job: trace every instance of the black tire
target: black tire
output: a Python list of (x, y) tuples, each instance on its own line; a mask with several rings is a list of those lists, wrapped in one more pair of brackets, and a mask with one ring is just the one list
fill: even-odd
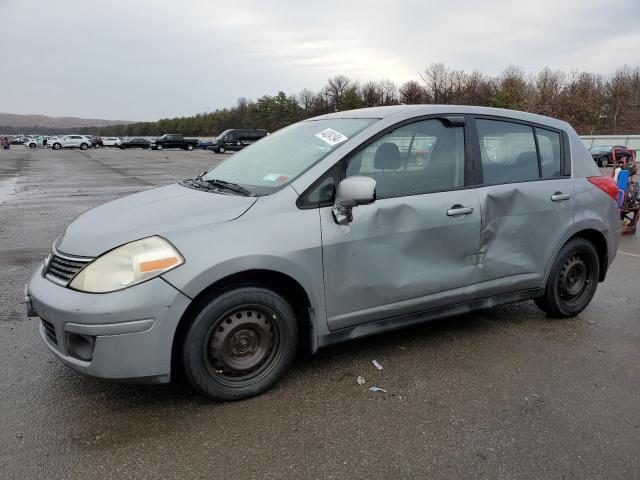
[(562, 247), (554, 262), (545, 288), (545, 292), (543, 296), (535, 300), (537, 306), (552, 317), (563, 318), (575, 316), (585, 309), (593, 297), (597, 288), (600, 268), (598, 254), (592, 243), (583, 238), (574, 238)]
[(219, 146), (218, 151), (217, 153), (224, 154), (226, 150), (224, 147), (220, 147)]
[(600, 167), (605, 168), (608, 166), (608, 157), (606, 156), (602, 156), (599, 163), (600, 163)]
[(192, 144), (188, 144), (186, 148), (188, 151), (192, 151), (194, 148)]
[(57, 143), (54, 143), (52, 147), (55, 150), (60, 150), (61, 148), (61, 144)]
[(282, 296), (268, 289), (257, 286), (244, 286), (223, 292), (212, 297), (210, 301), (200, 309), (186, 333), (182, 345), (182, 360), (185, 376), (198, 392), (216, 401), (234, 401), (255, 396), (269, 389), (289, 367), (296, 353), (298, 336), (296, 316), (292, 307)]
[(158, 150), (163, 150), (163, 145), (159, 144), (157, 144), (155, 148)]
[(82, 143), (80, 146), (81, 151), (82, 150), (86, 150), (88, 149), (88, 145), (86, 143)]
[(30, 143), (29, 146), (30, 149), (34, 149), (36, 148), (36, 144), (34, 143)]

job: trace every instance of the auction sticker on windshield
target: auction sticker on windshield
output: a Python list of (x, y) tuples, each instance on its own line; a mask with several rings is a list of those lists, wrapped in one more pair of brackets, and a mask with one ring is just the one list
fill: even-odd
[(333, 146), (344, 141), (349, 138), (339, 132), (330, 128), (328, 128), (314, 135), (316, 137), (322, 140), (331, 146)]

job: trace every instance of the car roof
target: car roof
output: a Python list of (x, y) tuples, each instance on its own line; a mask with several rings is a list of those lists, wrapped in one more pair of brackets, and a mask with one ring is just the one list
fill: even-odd
[(367, 118), (384, 119), (396, 116), (400, 120), (417, 116), (437, 114), (463, 114), (496, 116), (542, 124), (566, 130), (571, 128), (568, 123), (554, 118), (520, 111), (496, 108), (461, 105), (396, 105), (389, 106), (365, 108), (331, 113), (309, 119), (308, 121), (339, 118)]

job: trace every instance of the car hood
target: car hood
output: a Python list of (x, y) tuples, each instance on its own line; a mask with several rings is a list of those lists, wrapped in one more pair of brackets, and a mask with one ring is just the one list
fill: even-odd
[(128, 242), (154, 235), (164, 235), (171, 232), (235, 219), (242, 215), (256, 202), (258, 198), (222, 194), (191, 189), (177, 183), (141, 192), (112, 201), (83, 213), (68, 226), (55, 248), (61, 252), (73, 255), (94, 257)]

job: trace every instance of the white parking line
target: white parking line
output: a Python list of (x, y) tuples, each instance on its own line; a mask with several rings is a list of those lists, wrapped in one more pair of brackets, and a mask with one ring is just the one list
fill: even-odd
[(630, 256), (640, 258), (640, 254), (631, 253), (629, 252), (620, 251), (617, 253), (619, 253)]

